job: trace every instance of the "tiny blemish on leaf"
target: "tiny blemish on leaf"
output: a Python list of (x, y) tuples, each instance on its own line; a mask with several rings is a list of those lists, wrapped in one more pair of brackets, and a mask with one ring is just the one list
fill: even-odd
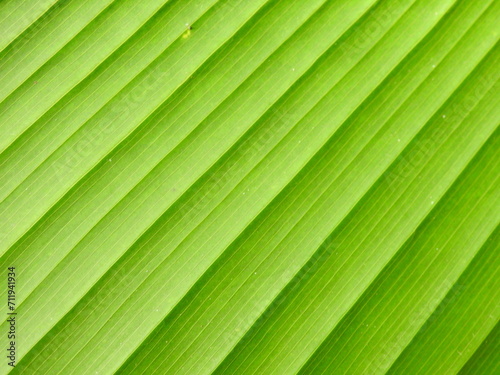
[(186, 30), (183, 34), (182, 36), (184, 39), (188, 38), (191, 34), (191, 30), (193, 29), (191, 25), (188, 23), (185, 24)]

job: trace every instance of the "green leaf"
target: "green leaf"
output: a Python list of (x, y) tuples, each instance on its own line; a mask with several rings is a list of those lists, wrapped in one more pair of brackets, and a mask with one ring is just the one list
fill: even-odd
[(499, 2), (491, 0), (309, 0), (234, 0), (12, 1), (0, 2), (0, 266), (6, 271), (1, 293), (8, 295), (8, 267), (15, 267), (15, 339), (7, 339), (13, 325), (7, 318), (0, 324), (6, 350), (15, 357), (0, 363), (1, 373), (46, 374), (494, 374), (498, 367), (499, 278), (500, 168)]

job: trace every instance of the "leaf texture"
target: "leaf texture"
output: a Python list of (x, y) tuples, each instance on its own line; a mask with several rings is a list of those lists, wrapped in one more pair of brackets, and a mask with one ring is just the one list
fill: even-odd
[[(500, 368), (498, 326), (499, 318), (500, 131), (499, 36), (500, 2), (492, 0), (309, 0), (202, 0), (4, 1), (0, 3), (0, 263), (3, 270), (16, 267), (16, 367), (1, 363), (2, 374), (493, 374)], [(4, 318), (0, 330), (7, 333), (12, 324)]]

